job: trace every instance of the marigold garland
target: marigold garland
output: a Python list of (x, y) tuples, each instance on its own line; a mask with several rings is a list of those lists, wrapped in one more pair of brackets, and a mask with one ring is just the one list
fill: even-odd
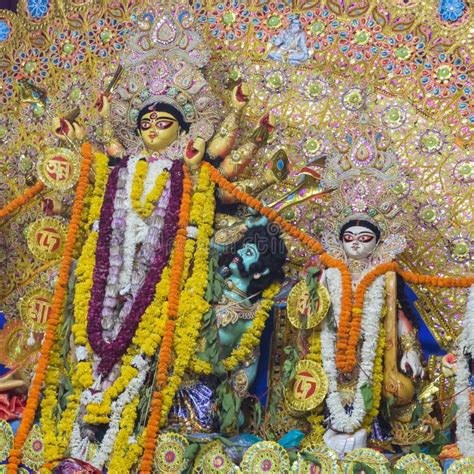
[(131, 472), (133, 464), (135, 463), (141, 451), (139, 444), (135, 442), (130, 443), (130, 438), (132, 437), (136, 419), (139, 400), (139, 396), (136, 396), (130, 404), (126, 405), (123, 411), (120, 423), (120, 429), (116, 438), (108, 467), (108, 472), (115, 473), (121, 472), (126, 473)]
[(43, 182), (38, 181), (31, 187), (26, 189), (22, 194), (11, 201), (4, 207), (0, 209), (0, 219), (4, 218), (27, 203), (44, 189), (45, 186)]
[(148, 164), (146, 160), (139, 160), (137, 163), (135, 173), (133, 177), (131, 193), (131, 199), (132, 205), (138, 214), (147, 219), (152, 213), (154, 209), (154, 205), (160, 198), (168, 181), (170, 174), (168, 171), (164, 170), (159, 174), (151, 191), (147, 195), (143, 203), (141, 201), (144, 187), (144, 183), (148, 170)]
[(242, 336), (238, 345), (223, 362), (224, 367), (229, 371), (234, 370), (239, 364), (244, 362), (251, 354), (253, 350), (259, 343), (266, 321), (269, 317), (270, 311), (273, 306), (274, 299), (280, 288), (280, 283), (273, 283), (263, 292), (261, 301), (250, 326)]
[[(196, 189), (193, 196), (190, 217), (190, 223), (198, 227), (192, 273), (187, 280), (184, 288), (180, 295), (179, 309), (173, 346), (175, 357), (173, 364), (173, 373), (163, 391), (163, 404), (161, 414), (161, 425), (165, 424), (176, 393), (180, 385), (184, 374), (189, 365), (191, 357), (195, 352), (197, 342), (200, 332), (202, 318), (211, 307), (204, 297), (208, 282), (209, 263), (208, 263), (210, 240), (213, 233), (213, 225), (215, 205), (214, 192), (214, 184), (210, 179), (208, 169), (202, 166)], [(187, 255), (185, 250), (186, 260), (184, 275), (189, 267), (188, 259), (191, 255)], [(186, 246), (190, 241), (194, 242), (193, 238), (187, 240)]]
[[(59, 378), (62, 368), (62, 362), (59, 356), (59, 341), (54, 348), (45, 381), (44, 397), (41, 406), (41, 424), (45, 433), (44, 441), (45, 445), (45, 460), (50, 461), (62, 456), (67, 448), (79, 405), (82, 390), (93, 383), (92, 369), (91, 364), (86, 361), (78, 361), (71, 379), (73, 389), (67, 398), (67, 405), (59, 422), (54, 415), (54, 409), (57, 404), (57, 395), (60, 382)], [(75, 272), (77, 278), (74, 297), (74, 313), (75, 323), (72, 328), (76, 346), (87, 346), (89, 354), (92, 352), (87, 340), (87, 334), (83, 327), (87, 318), (87, 310), (89, 303), (98, 233), (91, 231), (83, 247)], [(104, 192), (109, 172), (107, 156), (100, 154), (95, 154), (96, 170), (96, 177), (90, 199), (89, 213), (86, 217), (88, 224), (93, 222), (100, 216), (100, 208), (104, 198)]]
[(85, 143), (81, 149), (83, 158), (72, 211), (71, 218), (58, 277), (53, 298), (51, 314), (48, 319), (46, 332), (41, 350), (39, 359), (30, 388), (26, 405), (21, 422), (15, 437), (14, 446), (10, 451), (7, 469), (8, 474), (16, 473), (20, 464), (22, 455), (22, 449), (32, 425), (39, 402), (41, 389), (49, 362), (61, 317), (66, 295), (74, 248), (83, 206), (83, 202), (89, 183), (89, 175), (92, 159), (91, 144)]
[(338, 369), (346, 373), (350, 373), (356, 365), (356, 350), (358, 339), (360, 335), (360, 320), (365, 292), (375, 278), (387, 271), (397, 271), (406, 281), (410, 283), (441, 287), (468, 287), (474, 284), (474, 276), (455, 278), (424, 275), (401, 270), (397, 262), (392, 262), (380, 265), (367, 275), (363, 286), (357, 288), (355, 297), (354, 308), (352, 308), (352, 290), (350, 273), (345, 262), (335, 258), (324, 252), (321, 243), (306, 233), (301, 231), (283, 218), (274, 210), (265, 206), (261, 201), (240, 190), (220, 174), (218, 170), (208, 163), (202, 165), (209, 167), (211, 177), (219, 187), (226, 191), (240, 201), (254, 209), (272, 221), (278, 223), (284, 231), (304, 244), (320, 256), (322, 263), (328, 267), (338, 268), (341, 272), (342, 280), (342, 294), (341, 309), (336, 348), (336, 365)]
[(166, 322), (163, 337), (160, 348), (156, 378), (156, 388), (152, 396), (150, 417), (147, 424), (144, 442), (144, 452), (141, 463), (140, 472), (145, 473), (152, 473), (153, 459), (160, 423), (163, 400), (163, 390), (167, 383), (168, 371), (171, 361), (173, 340), (179, 306), (180, 289), (185, 260), (185, 254), (182, 250), (185, 246), (190, 215), (192, 184), (188, 167), (183, 165), (184, 173), (183, 192), (177, 234), (175, 241), (175, 252), (173, 265), (170, 276), (170, 285), (167, 309), (168, 318)]

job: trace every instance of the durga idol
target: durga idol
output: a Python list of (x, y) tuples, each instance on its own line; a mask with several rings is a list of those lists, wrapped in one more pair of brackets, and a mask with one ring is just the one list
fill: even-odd
[[(111, 91), (102, 96), (98, 105), (104, 126), (96, 131), (96, 138), (116, 160), (96, 153), (95, 180), (91, 185), (89, 213), (85, 220), (86, 237), (69, 288), (73, 288), (62, 322), (65, 331), (55, 343), (45, 378), (44, 396), (41, 403), (40, 423), (44, 434), (46, 460), (73, 458), (111, 472), (128, 472), (138, 464), (149, 422), (155, 375), (164, 364), (166, 374), (172, 371), (171, 355), (160, 345), (173, 327), (171, 308), (176, 307), (174, 318), (187, 317), (178, 312), (176, 301), (183, 292), (191, 298), (203, 298), (208, 278), (197, 278), (196, 274), (208, 265), (207, 258), (214, 216), (214, 186), (200, 163), (203, 158), (219, 162), (221, 171), (227, 178), (236, 179), (268, 136), (269, 120), (260, 123), (250, 139), (235, 151), (240, 116), (247, 101), (243, 84), (232, 91), (232, 109), (215, 135), (220, 116), (221, 104), (211, 92), (202, 72), (210, 57), (197, 33), (184, 29), (166, 12), (157, 10), (146, 14), (137, 23), (136, 30), (130, 37)], [(61, 118), (56, 134), (63, 139), (78, 128)], [(181, 265), (184, 279), (172, 279)], [(173, 281), (181, 284), (176, 296)]]

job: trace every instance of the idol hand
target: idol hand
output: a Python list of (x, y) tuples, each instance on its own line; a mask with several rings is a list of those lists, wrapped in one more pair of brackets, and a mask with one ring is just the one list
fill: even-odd
[(201, 162), (204, 156), (206, 145), (205, 141), (199, 137), (194, 140), (190, 140), (187, 145), (185, 151), (185, 161), (191, 170), (196, 170)]
[(237, 110), (241, 110), (248, 102), (249, 98), (248, 98), (250, 91), (248, 85), (244, 83), (242, 83), (236, 86), (235, 86), (232, 92), (232, 101), (233, 107)]

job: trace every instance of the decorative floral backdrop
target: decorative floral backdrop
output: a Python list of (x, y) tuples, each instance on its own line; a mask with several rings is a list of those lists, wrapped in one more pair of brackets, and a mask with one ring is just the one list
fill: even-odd
[[(252, 93), (246, 116), (250, 126), (265, 109), (276, 115), (277, 127), (253, 172), (260, 172), (262, 165), (277, 148), (287, 149), (292, 167), (289, 182), (265, 196), (271, 200), (296, 184), (301, 168), (336, 150), (347, 153), (360, 136), (379, 133), (396, 150), (405, 175), (398, 188), (410, 226), (409, 247), (401, 261), (413, 270), (435, 274), (463, 275), (472, 270), (473, 233), (472, 222), (473, 165), (472, 147), (472, 35), (469, 31), (473, 11), (468, 0), (364, 0), (350, 3), (339, 0), (276, 2), (236, 1), (171, 2), (181, 22), (193, 22), (204, 34), (214, 54), (209, 74), (216, 90), (225, 97), (230, 86), (241, 79), (249, 83)], [(100, 91), (105, 89), (118, 64), (118, 57), (140, 4), (132, 1), (20, 0), (17, 14), (0, 9), (0, 208), (36, 180), (36, 163), (45, 147), (57, 144), (50, 131), (52, 116), (68, 114), (79, 108), (79, 121), (85, 125), (92, 141), (98, 118), (93, 107)], [(38, 287), (53, 287), (57, 262), (36, 260), (27, 246), (25, 232), (28, 225), (44, 215), (44, 196), (0, 224), (0, 261), (4, 276), (0, 284), (0, 300), (9, 320), (18, 314), (18, 304), (25, 294)], [(466, 300), (460, 292), (420, 290), (418, 306), (438, 340), (446, 347), (457, 335), (460, 310)], [(274, 37), (287, 28), (295, 13), (303, 26), (309, 58), (295, 67), (268, 59)], [(286, 213), (294, 222), (319, 236), (324, 222), (325, 204), (312, 199)], [(71, 196), (49, 193), (45, 196), (60, 202), (66, 222)], [(47, 97), (41, 101), (33, 96), (21, 78), (31, 80)], [(304, 254), (294, 247), (292, 254), (296, 263)]]

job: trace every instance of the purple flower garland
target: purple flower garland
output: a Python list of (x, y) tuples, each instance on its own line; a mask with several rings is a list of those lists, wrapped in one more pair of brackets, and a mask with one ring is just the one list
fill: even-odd
[(170, 197), (164, 218), (164, 226), (160, 241), (152, 262), (147, 272), (144, 283), (137, 294), (130, 311), (123, 322), (117, 337), (109, 343), (103, 338), (101, 321), (109, 266), (111, 230), (112, 221), (119, 169), (126, 165), (127, 160), (123, 160), (114, 169), (107, 184), (106, 198), (102, 207), (96, 256), (96, 264), (94, 269), (92, 293), (89, 307), (87, 332), (90, 345), (94, 351), (101, 359), (97, 370), (104, 375), (108, 374), (115, 364), (126, 351), (132, 340), (142, 317), (146, 309), (153, 299), (156, 285), (160, 279), (163, 270), (168, 261), (176, 235), (183, 189), (183, 175), (182, 164), (178, 161), (173, 162), (170, 172)]

